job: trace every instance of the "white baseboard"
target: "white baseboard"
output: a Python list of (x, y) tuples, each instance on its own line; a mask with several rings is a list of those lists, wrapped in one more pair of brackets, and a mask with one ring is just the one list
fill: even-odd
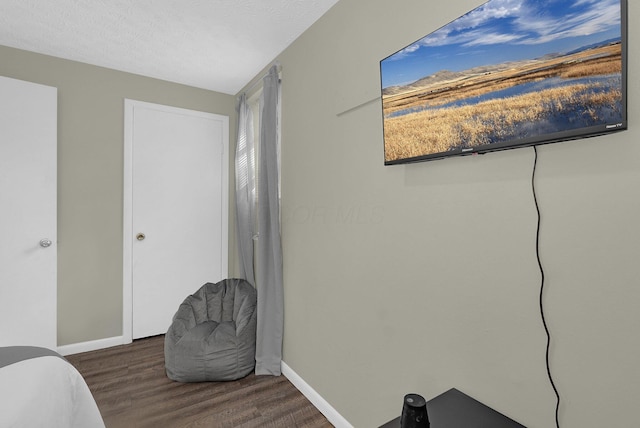
[(341, 415), (323, 398), (308, 384), (283, 361), (281, 364), (282, 373), (329, 421), (335, 428), (353, 428), (353, 426)]
[(124, 344), (126, 343), (123, 336), (114, 337), (96, 340), (78, 343), (60, 346), (57, 349), (58, 353), (64, 356), (69, 355), (107, 348)]

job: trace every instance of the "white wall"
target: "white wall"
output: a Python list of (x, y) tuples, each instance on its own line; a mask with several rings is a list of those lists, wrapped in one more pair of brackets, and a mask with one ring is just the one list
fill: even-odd
[[(546, 339), (539, 312), (540, 275), (535, 256), (536, 216), (531, 187), (533, 152), (531, 148), (403, 166), (383, 167), (381, 111), (379, 100), (340, 115), (346, 110), (379, 96), (378, 60), (482, 3), (474, 0), (426, 1), (342, 0), (278, 57), (283, 69), (282, 199), (286, 313), (284, 358), (286, 363), (356, 427), (376, 427), (399, 414), (404, 393), (416, 392), (430, 398), (454, 386), (530, 427), (547, 428), (554, 425), (555, 396), (547, 379), (545, 364)], [(637, 262), (640, 251), (640, 147), (638, 83), (633, 77), (640, 72), (640, 50), (635, 26), (629, 33), (629, 130), (619, 134), (540, 147), (536, 182), (542, 215), (541, 255), (547, 278), (544, 302), (552, 336), (551, 367), (563, 400), (560, 415), (562, 428), (637, 426), (636, 402), (640, 395), (640, 349), (638, 304), (640, 292)], [(631, 3), (629, 22), (639, 22), (640, 11)]]

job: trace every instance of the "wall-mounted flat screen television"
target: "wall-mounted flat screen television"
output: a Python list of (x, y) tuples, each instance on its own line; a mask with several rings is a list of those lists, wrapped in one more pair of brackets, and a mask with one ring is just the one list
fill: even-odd
[(385, 164), (405, 163), (576, 139), (622, 130), (627, 128), (626, 96), (627, 0), (491, 0), (384, 59), (380, 62)]

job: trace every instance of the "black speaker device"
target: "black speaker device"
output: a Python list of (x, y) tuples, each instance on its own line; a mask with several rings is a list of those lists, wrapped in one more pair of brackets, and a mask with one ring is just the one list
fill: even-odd
[(423, 397), (417, 394), (407, 394), (404, 398), (403, 408), (400, 420), (400, 428), (429, 428), (430, 426), (427, 410), (426, 401)]

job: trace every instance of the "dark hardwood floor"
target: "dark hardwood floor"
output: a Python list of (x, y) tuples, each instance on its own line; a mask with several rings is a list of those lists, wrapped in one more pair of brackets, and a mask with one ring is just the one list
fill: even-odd
[(332, 426), (326, 419), (284, 376), (256, 376), (252, 374), (241, 380), (229, 382), (181, 383), (170, 381), (165, 375), (164, 366), (163, 335), (135, 341), (131, 344), (66, 357), (83, 375), (99, 407), (107, 428), (132, 428), (137, 427), (172, 428), (186, 427), (239, 428), (259, 427), (264, 428), (327, 428)]

